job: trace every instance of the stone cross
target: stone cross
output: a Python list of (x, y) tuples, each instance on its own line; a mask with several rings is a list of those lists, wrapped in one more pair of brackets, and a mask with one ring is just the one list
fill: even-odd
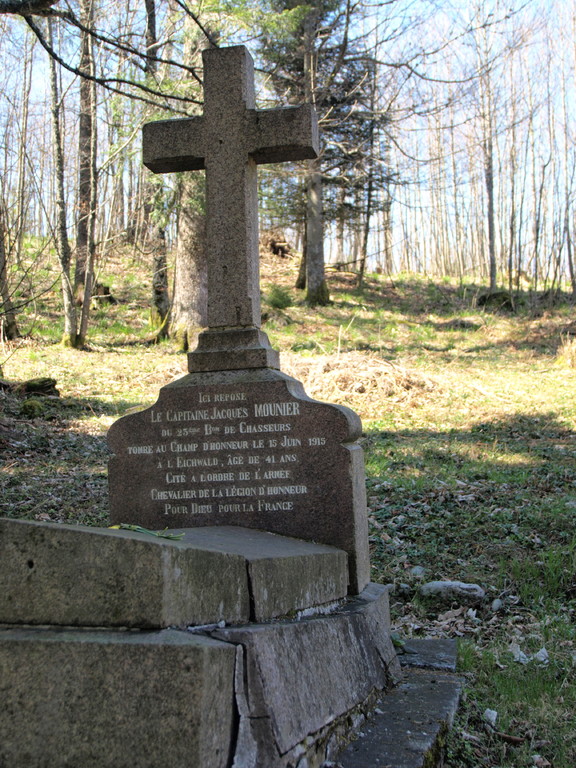
[(254, 71), (252, 58), (244, 46), (208, 49), (203, 52), (204, 74), (204, 114), (200, 117), (159, 121), (145, 125), (143, 131), (143, 162), (153, 172), (160, 173), (206, 169), (206, 187), (208, 287), (208, 328), (231, 340), (230, 330), (255, 329), (260, 328), (260, 306), (258, 238), (257, 164), (315, 158), (318, 153), (318, 133), (315, 113), (311, 105), (263, 110), (255, 110)]

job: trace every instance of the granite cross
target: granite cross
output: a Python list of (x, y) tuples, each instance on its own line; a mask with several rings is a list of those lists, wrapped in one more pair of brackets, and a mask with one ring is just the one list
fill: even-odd
[(244, 46), (206, 49), (203, 53), (204, 75), (204, 116), (153, 122), (143, 126), (143, 162), (152, 172), (160, 173), (206, 169), (206, 185), (208, 290), (208, 328), (220, 330), (260, 328), (259, 260), (258, 255), (257, 164), (315, 158), (318, 152), (318, 134), (315, 114), (311, 105), (261, 110), (255, 110), (254, 71), (252, 58)]

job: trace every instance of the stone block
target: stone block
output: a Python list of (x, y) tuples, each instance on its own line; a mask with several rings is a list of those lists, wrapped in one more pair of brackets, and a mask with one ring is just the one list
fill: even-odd
[(46, 625), (155, 628), (211, 623), (221, 621), (240, 622), (249, 620), (250, 606), (247, 572), (244, 558), (238, 554), (201, 548), (179, 541), (172, 541), (136, 532), (0, 519), (0, 545), (2, 552), (0, 572), (0, 623)]
[(240, 714), (238, 750), (242, 755), (242, 768), (256, 768), (288, 765), (302, 742), (369, 698), (376, 691), (383, 691), (399, 678), (399, 664), (389, 636), (388, 592), (386, 587), (372, 585), (344, 611), (299, 621), (281, 621), (270, 624), (218, 629), (211, 633), (213, 637), (244, 646), (244, 670), (237, 682), (238, 707)]
[(0, 765), (12, 768), (157, 768), (164, 765), (173, 768), (224, 768), (229, 765), (235, 710), (233, 690), (235, 647), (211, 639), (176, 630), (156, 632), (75, 631), (32, 629), (0, 630)]
[(197, 348), (188, 354), (188, 368), (190, 372), (206, 372), (226, 370), (237, 370), (253, 368), (280, 368), (279, 353), (271, 347), (267, 336), (262, 330), (254, 328), (250, 329), (206, 330), (199, 334)]
[(430, 669), (449, 672), (456, 672), (457, 664), (457, 641), (453, 639), (434, 639), (410, 638), (404, 644), (404, 653), (399, 656), (401, 667), (413, 667), (423, 669)]
[(152, 529), (204, 526), (241, 526), (334, 546), (347, 552), (349, 559), (349, 593), (356, 594), (366, 586), (369, 578), (368, 536), (363, 453), (356, 441), (361, 434), (360, 418), (346, 407), (316, 402), (306, 395), (300, 383), (276, 370), (266, 369), (192, 373), (163, 388), (155, 406), (120, 419), (109, 430), (109, 444), (113, 454), (109, 464), (111, 518), (114, 523), (136, 523)]
[(331, 547), (251, 529), (223, 526), (186, 529), (183, 542), (207, 550), (240, 556), (246, 561), (251, 605), (251, 621), (263, 621), (301, 610), (332, 603), (346, 597), (348, 578), (346, 553)]
[(361, 734), (334, 758), (335, 764), (342, 768), (413, 768), (441, 768), (446, 765), (444, 750), (446, 735), (455, 717), (462, 689), (462, 682), (453, 675), (437, 671), (409, 670), (400, 684), (380, 700), (374, 712), (362, 726)]
[(180, 530), (185, 538), (175, 541), (136, 532), (0, 519), (0, 540), (3, 554), (0, 572), (0, 623), (67, 626), (155, 628), (267, 620), (293, 612), (333, 602), (346, 596), (348, 582), (346, 553), (335, 548), (255, 530), (236, 527), (209, 527)]

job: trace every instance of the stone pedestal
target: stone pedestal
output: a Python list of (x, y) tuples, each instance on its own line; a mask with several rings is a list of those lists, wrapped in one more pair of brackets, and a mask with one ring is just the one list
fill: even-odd
[(209, 527), (183, 530), (183, 539), (175, 541), (138, 532), (0, 519), (0, 541), (2, 552), (2, 566), (0, 570), (0, 624), (47, 625), (152, 629), (214, 624), (224, 621), (230, 624), (268, 620), (307, 609), (330, 606), (346, 597), (348, 580), (346, 553), (335, 548), (254, 530), (232, 527)]
[(233, 645), (202, 636), (179, 631), (141, 632), (17, 628), (0, 630), (0, 765), (12, 768), (156, 768), (163, 765), (172, 768), (228, 768), (231, 754), (235, 724), (234, 673), (236, 650)]
[[(13, 767), (154, 768), (165, 765), (175, 768), (283, 768), (298, 765), (317, 766), (332, 758), (353, 734), (354, 724), (398, 678), (399, 669), (389, 630), (388, 593), (384, 586), (370, 585), (358, 597), (346, 597), (346, 554), (333, 548), (248, 529), (206, 527), (186, 530), (183, 541), (171, 541), (140, 533), (5, 520), (0, 523), (0, 647), (0, 765)], [(196, 623), (211, 616), (219, 621), (210, 625)], [(185, 625), (195, 615), (195, 626)]]

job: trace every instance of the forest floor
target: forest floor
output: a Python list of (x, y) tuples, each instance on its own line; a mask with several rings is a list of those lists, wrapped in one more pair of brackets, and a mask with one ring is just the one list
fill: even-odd
[[(296, 264), (288, 259), (263, 260), (264, 327), (281, 356), (283, 369), (302, 380), (309, 395), (353, 407), (363, 418), (367, 474), (373, 580), (393, 584), (392, 609), (395, 628), (402, 637), (459, 637), (459, 661), (467, 692), (448, 744), (447, 765), (453, 768), (544, 766), (572, 768), (576, 765), (576, 401), (576, 313), (573, 306), (545, 294), (524, 296), (514, 312), (489, 312), (476, 307), (482, 286), (409, 276), (368, 276), (362, 291), (355, 287), (353, 276), (337, 272), (329, 276), (333, 304), (312, 311), (293, 288)], [(55, 378), (60, 395), (46, 398), (0, 391), (1, 516), (102, 526), (107, 524), (106, 430), (121, 414), (155, 401), (159, 387), (186, 371), (186, 359), (170, 343), (148, 344), (147, 304), (150, 288), (144, 265), (135, 261), (128, 269), (109, 262), (102, 275), (119, 302), (94, 309), (88, 351), (73, 351), (56, 344), (61, 332), (56, 298), (49, 293), (27, 306), (21, 323), (27, 337), (0, 346), (0, 362), (5, 380), (19, 381), (42, 376)], [(487, 598), (476, 606), (427, 604), (417, 593), (421, 582), (450, 578), (482, 586)]]

